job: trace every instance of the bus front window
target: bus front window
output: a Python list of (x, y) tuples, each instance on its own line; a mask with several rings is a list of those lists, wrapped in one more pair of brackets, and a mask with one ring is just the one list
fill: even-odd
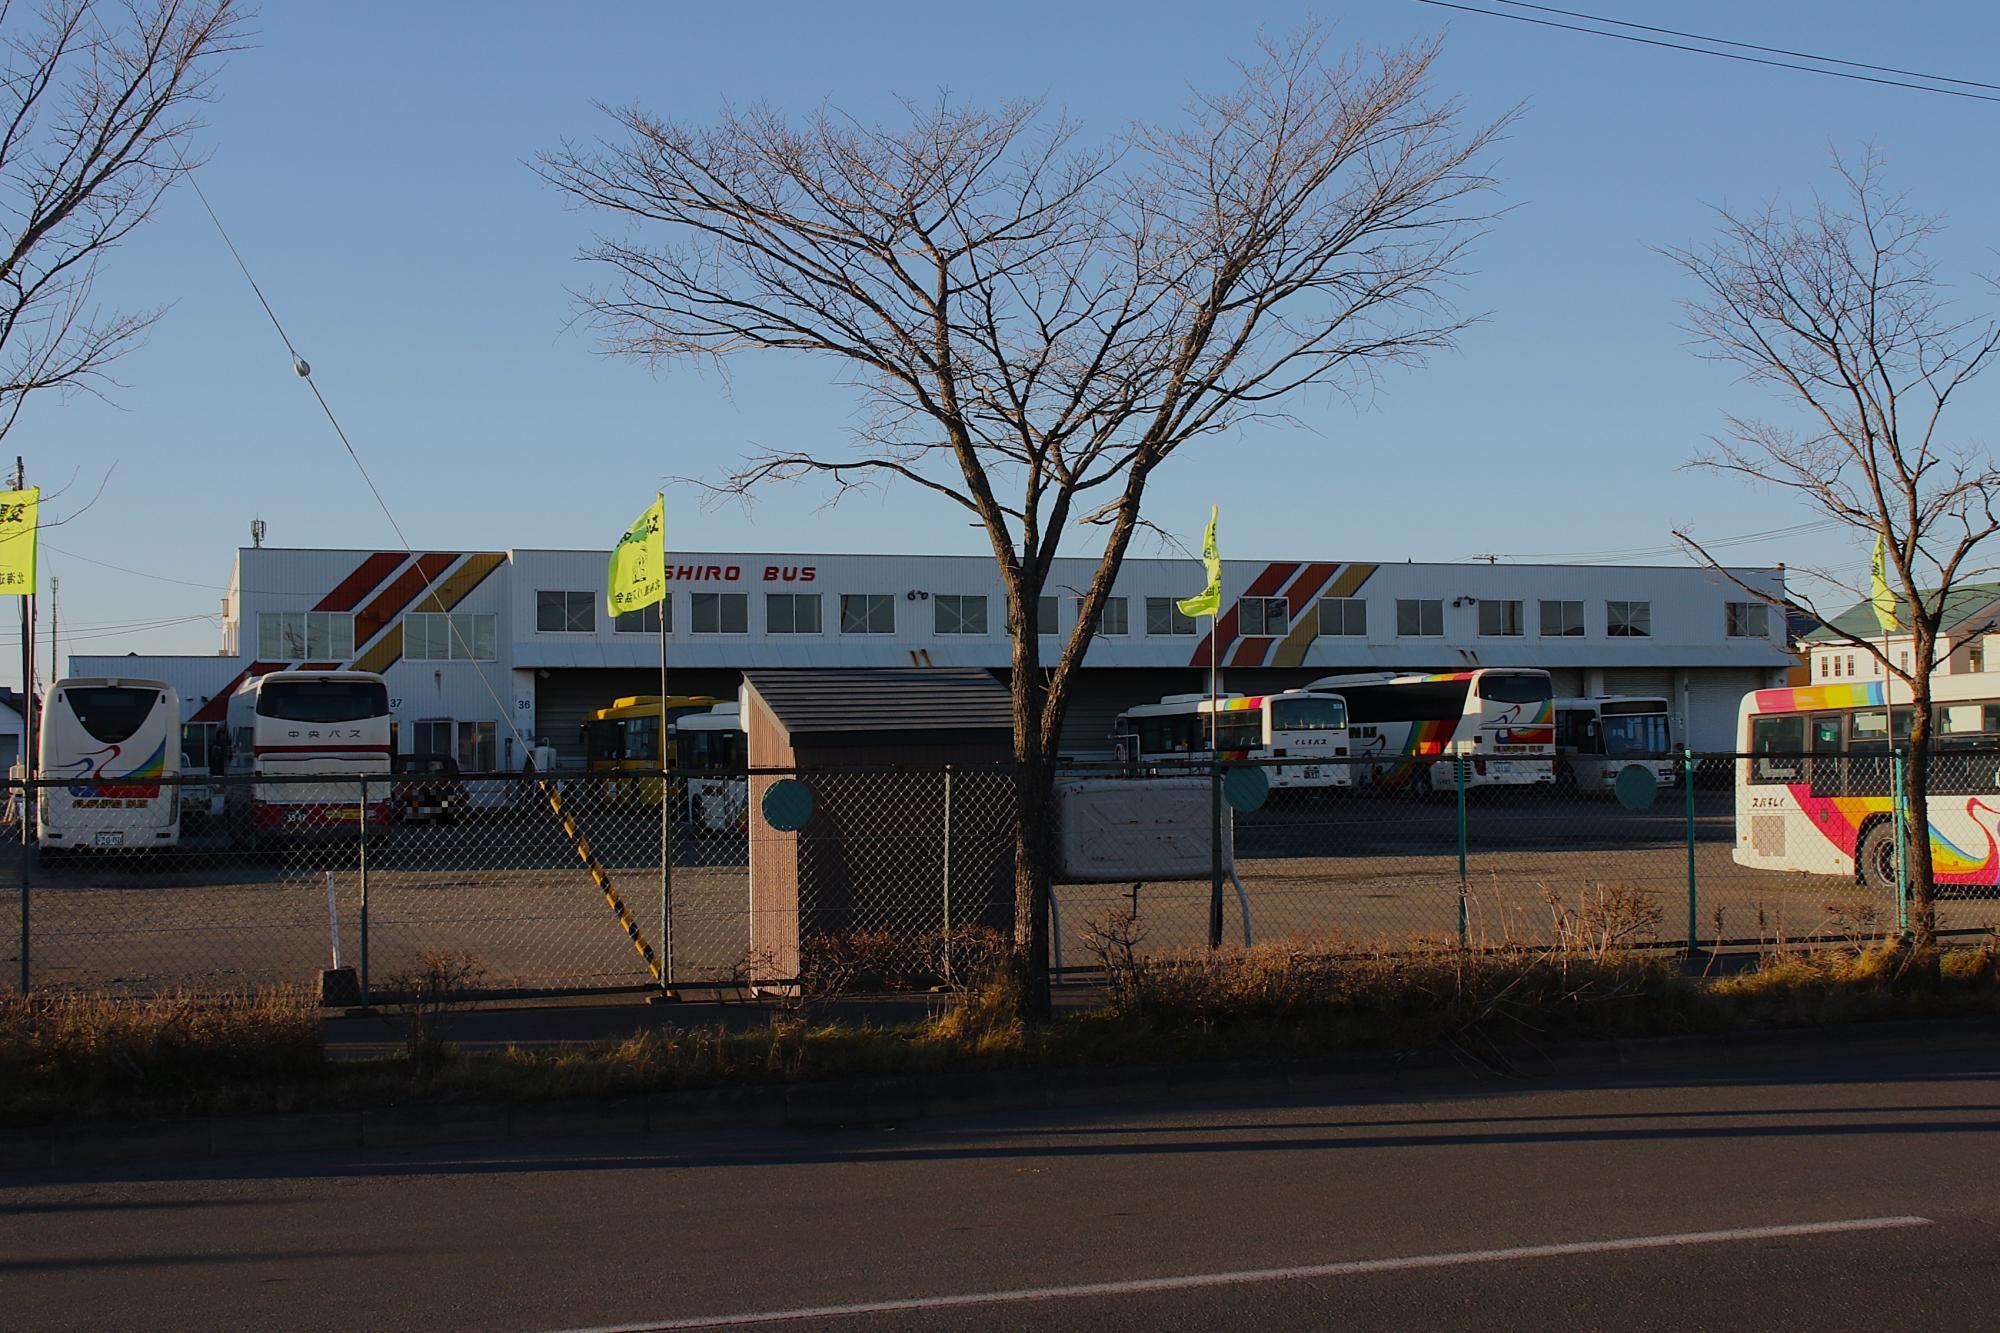
[(1605, 716), (1600, 721), (1605, 754), (1613, 756), (1660, 756), (1669, 753), (1667, 716), (1660, 714)]
[(1341, 700), (1330, 698), (1281, 699), (1273, 699), (1271, 706), (1271, 723), (1273, 731), (1301, 731), (1340, 730), (1347, 726), (1345, 705)]

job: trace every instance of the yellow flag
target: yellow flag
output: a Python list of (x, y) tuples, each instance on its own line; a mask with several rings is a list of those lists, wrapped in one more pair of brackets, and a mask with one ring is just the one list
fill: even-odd
[(1897, 599), (1888, 586), (1886, 578), (1886, 550), (1884, 534), (1878, 533), (1873, 555), (1871, 571), (1871, 600), (1875, 616), (1882, 631), (1887, 634), (1899, 628), (1896, 613)]
[(36, 584), (36, 550), (40, 489), (36, 487), (17, 491), (0, 491), (0, 595), (29, 596), (34, 592)]
[(1192, 618), (1203, 616), (1215, 617), (1219, 612), (1221, 593), (1221, 563), (1217, 548), (1216, 535), (1218, 506), (1212, 505), (1203, 545), (1203, 560), (1207, 573), (1207, 585), (1200, 594), (1177, 602), (1177, 607), (1181, 613)]
[(662, 493), (630, 526), (611, 554), (608, 570), (607, 599), (610, 612), (614, 616), (639, 610), (662, 601), (666, 594), (664, 563), (664, 498)]

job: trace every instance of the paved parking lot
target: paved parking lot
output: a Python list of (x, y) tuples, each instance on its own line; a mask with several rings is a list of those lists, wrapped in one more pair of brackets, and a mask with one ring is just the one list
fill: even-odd
[[(1232, 887), (1226, 902), (1227, 938), (1241, 940), (1245, 902), (1253, 941), (1333, 936), (1363, 944), (1459, 939), (1480, 943), (1548, 944), (1563, 930), (1622, 923), (1637, 941), (1686, 937), (1690, 827), (1679, 792), (1641, 813), (1609, 801), (1535, 793), (1479, 793), (1468, 803), (1465, 876), (1461, 882), (1455, 802), (1358, 795), (1281, 798), (1237, 822), (1239, 897)], [(144, 990), (314, 981), (331, 956), (330, 889), (346, 963), (360, 962), (362, 859), (353, 843), (310, 845), (249, 854), (205, 833), (167, 857), (82, 856), (34, 868), (29, 899), (33, 984)], [(431, 947), (474, 954), (492, 987), (578, 988), (646, 985), (649, 974), (559, 827), (540, 811), (506, 810), (445, 827), (400, 827), (367, 854), (367, 948), (371, 980), (380, 985)], [(1697, 936), (1772, 941), (1881, 927), (1894, 909), (1838, 876), (1778, 875), (1739, 868), (1729, 859), (1734, 820), (1729, 791), (1698, 791), (1693, 825)], [(744, 832), (698, 836), (677, 825), (672, 877), (675, 975), (688, 981), (729, 979), (749, 967), (750, 847)], [(1194, 948), (1206, 940), (1210, 889), (1206, 882), (1064, 885), (1057, 889), (1060, 962), (1089, 964), (1091, 928), (1135, 906), (1142, 949)], [(643, 812), (597, 808), (581, 817), (594, 851), (645, 937), (664, 951), (657, 823)], [(914, 847), (909, 878), (875, 888), (908, 918), (942, 910), (942, 888), (919, 875)], [(2000, 923), (2000, 903), (1956, 900), (1942, 905), (1943, 926), (1967, 930)], [(0, 982), (18, 979), (18, 912), (0, 912)]]

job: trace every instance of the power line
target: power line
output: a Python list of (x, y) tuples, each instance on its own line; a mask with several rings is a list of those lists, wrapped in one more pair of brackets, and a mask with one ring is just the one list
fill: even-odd
[(2000, 91), (2000, 84), (1955, 78), (1906, 69), (1815, 54), (1692, 33), (1516, 0), (1488, 0), (1509, 7), (1558, 14), (1604, 24), (1773, 54), (1932, 81)]
[[(1760, 57), (1585, 26), (1482, 8), (1449, 0), (1416, 0), (1421, 4), (1517, 22), (1757, 65), (1811, 73), (1847, 80), (1927, 92), (1964, 99), (2000, 103), (2000, 96), (1909, 81)], [(1718, 39), (1697, 37), (1701, 41), (1722, 41)], [(1597, 22), (1616, 22), (1586, 16)], [(1492, 0), (1493, 3), (1507, 3), (1511, 0)], [(1919, 75), (1925, 79), (1939, 76)]]
[[(417, 554), (312, 376), (310, 366), (298, 352), (192, 173), (188, 173), (189, 182), (293, 359), (294, 372), (304, 380), (380, 508), (408, 558), (415, 562)], [(464, 649), (478, 679), (494, 704), (499, 720), (529, 754), (533, 748), (515, 723), (512, 710), (502, 702), (452, 615), (444, 616), (446, 630)], [(417, 599), (411, 605), (422, 606), (426, 597), (431, 597), (437, 579), (417, 564), (422, 582)], [(662, 699), (662, 755), (664, 759), (664, 730), (666, 719), (666, 699)]]

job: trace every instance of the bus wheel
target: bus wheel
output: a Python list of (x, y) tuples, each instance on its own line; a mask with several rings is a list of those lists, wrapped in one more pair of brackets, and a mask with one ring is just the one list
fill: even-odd
[(1862, 884), (1872, 890), (1892, 895), (1896, 887), (1895, 829), (1892, 820), (1880, 820), (1871, 827), (1864, 836), (1857, 850), (1857, 875)]

